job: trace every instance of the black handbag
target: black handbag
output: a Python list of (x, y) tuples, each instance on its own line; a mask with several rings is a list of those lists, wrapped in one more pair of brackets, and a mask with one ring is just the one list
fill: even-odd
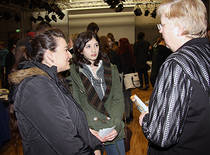
[(128, 152), (130, 149), (130, 143), (132, 135), (132, 133), (131, 129), (127, 126), (126, 122), (126, 118), (124, 114), (123, 119), (124, 117), (125, 127), (124, 128), (125, 136), (124, 140), (125, 152)]

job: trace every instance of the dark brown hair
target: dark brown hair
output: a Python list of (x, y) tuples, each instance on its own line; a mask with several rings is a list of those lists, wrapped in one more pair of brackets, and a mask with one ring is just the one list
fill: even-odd
[[(87, 42), (91, 40), (93, 38), (95, 38), (98, 43), (100, 44), (99, 38), (98, 38), (97, 34), (94, 34), (96, 33), (89, 31), (84, 32), (80, 33), (74, 43), (74, 47), (72, 48), (74, 48), (75, 56), (73, 59), (73, 61), (76, 65), (80, 65), (82, 68), (82, 64), (86, 64), (90, 65), (91, 63), (90, 61), (85, 58), (83, 54), (80, 53), (82, 53), (85, 46)], [(100, 53), (100, 47), (99, 49), (99, 53), (97, 58), (95, 62), (94, 63), (95, 66), (97, 66), (99, 62), (99, 60), (103, 59), (104, 56), (101, 51)]]
[(41, 33), (33, 38), (31, 42), (32, 51), (31, 54), (31, 58), (36, 61), (41, 62), (43, 60), (43, 56), (46, 50), (55, 51), (55, 50), (57, 46), (56, 38), (61, 38), (65, 39), (65, 37), (62, 31), (56, 28), (52, 28), (54, 29), (50, 29), (42, 33)]
[(99, 29), (99, 27), (96, 23), (92, 22), (93, 23), (88, 24), (87, 29), (87, 31), (92, 31), (90, 32), (98, 33)]
[(100, 44), (101, 52), (108, 53), (110, 51), (109, 47), (108, 38), (105, 36), (101, 36), (100, 39)]

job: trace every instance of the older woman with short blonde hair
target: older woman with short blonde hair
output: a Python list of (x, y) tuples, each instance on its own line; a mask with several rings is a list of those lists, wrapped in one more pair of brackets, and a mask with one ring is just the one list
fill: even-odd
[(158, 14), (161, 20), (161, 24), (158, 25), (159, 31), (162, 35), (165, 41), (167, 46), (171, 48), (173, 52), (162, 65), (159, 72), (149, 104), (149, 113), (142, 113), (139, 118), (139, 122), (146, 137), (149, 141), (149, 145), (148, 154), (151, 155), (182, 155), (184, 154), (189, 155), (208, 154), (210, 151), (209, 143), (210, 135), (210, 103), (209, 105), (210, 79), (209, 71), (210, 65), (210, 45), (206, 36), (207, 34), (207, 14), (205, 6), (201, 0), (166, 0), (158, 9)]

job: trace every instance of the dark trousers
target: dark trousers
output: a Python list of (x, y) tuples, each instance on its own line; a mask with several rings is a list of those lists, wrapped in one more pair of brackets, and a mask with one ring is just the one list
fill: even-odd
[(148, 86), (149, 84), (149, 82), (148, 73), (146, 69), (144, 70), (138, 70), (138, 72), (140, 83), (140, 87), (143, 87), (143, 77), (144, 75), (145, 86)]
[(2, 88), (5, 88), (6, 77), (4, 76), (6, 75), (5, 72), (5, 67), (3, 66), (1, 66), (0, 70), (0, 74), (1, 84), (0, 84)]

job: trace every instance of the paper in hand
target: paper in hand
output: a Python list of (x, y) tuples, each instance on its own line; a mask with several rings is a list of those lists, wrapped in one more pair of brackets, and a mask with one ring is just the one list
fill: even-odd
[(103, 138), (104, 137), (110, 133), (112, 132), (112, 130), (116, 127), (114, 126), (110, 128), (108, 128), (100, 129), (99, 132), (99, 136)]

